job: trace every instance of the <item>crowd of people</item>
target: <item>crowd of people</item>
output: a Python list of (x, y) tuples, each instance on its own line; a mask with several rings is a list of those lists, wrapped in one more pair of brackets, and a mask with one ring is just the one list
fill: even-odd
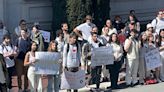
[[(147, 70), (145, 58), (145, 54), (151, 50), (158, 49), (159, 52), (164, 53), (164, 11), (159, 11), (156, 18), (146, 25), (146, 30), (141, 30), (140, 26), (140, 22), (137, 18), (134, 10), (132, 10), (129, 15), (127, 21), (123, 22), (120, 16), (115, 16), (114, 20), (107, 19), (105, 24), (101, 31), (101, 34), (98, 34), (100, 28), (98, 28), (92, 21), (93, 18), (88, 14), (85, 18), (85, 22), (81, 24), (76, 27), (69, 33), (69, 28), (67, 23), (61, 23), (61, 29), (56, 31), (56, 38), (49, 42), (48, 48), (46, 48), (43, 35), (40, 31), (41, 30), (39, 24), (37, 23), (32, 26), (32, 31), (28, 28), (25, 20), (21, 20), (18, 27), (15, 28), (14, 32), (11, 33), (5, 29), (2, 21), (0, 21), (0, 85), (0, 92), (12, 92), (12, 77), (15, 70), (16, 72), (17, 80), (19, 92), (43, 92), (42, 76), (46, 76), (48, 80), (47, 91), (45, 92), (59, 92), (61, 83), (61, 75), (64, 71), (75, 72), (81, 70), (85, 70), (86, 78), (86, 86), (93, 84), (96, 84), (96, 88), (90, 88), (90, 92), (101, 92), (100, 83), (104, 81), (110, 81), (111, 85), (106, 88), (116, 89), (120, 89), (118, 82), (119, 74), (122, 67), (125, 66), (126, 73), (125, 80), (127, 87), (133, 87), (140, 84), (141, 85), (164, 82), (164, 57), (162, 53), (160, 59), (163, 65), (151, 70)], [(62, 57), (60, 61), (61, 69), (56, 75), (43, 75), (35, 74), (35, 62), (40, 62), (35, 59), (35, 51), (61, 52)], [(92, 62), (93, 49), (101, 47), (108, 47), (112, 47), (112, 51), (114, 59), (114, 63), (109, 65), (91, 66)], [(71, 90), (78, 92), (78, 89), (67, 89), (67, 92), (71, 92)], [(22, 85), (22, 75), (24, 75), (24, 85)]]

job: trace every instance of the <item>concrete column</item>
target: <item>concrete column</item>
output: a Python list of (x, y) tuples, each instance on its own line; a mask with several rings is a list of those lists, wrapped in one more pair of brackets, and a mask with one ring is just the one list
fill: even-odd
[(4, 21), (4, 4), (3, 1), (5, 0), (0, 0), (0, 20)]

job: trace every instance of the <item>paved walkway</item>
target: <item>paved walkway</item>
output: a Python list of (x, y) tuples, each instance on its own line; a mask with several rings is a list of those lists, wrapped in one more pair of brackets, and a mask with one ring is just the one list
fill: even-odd
[[(114, 90), (110, 91), (112, 90), (107, 90), (106, 87), (109, 86), (110, 83), (108, 82), (104, 83), (101, 83), (101, 88), (104, 90), (100, 92), (164, 92), (164, 82), (162, 83), (155, 84), (151, 85), (142, 85), (144, 86), (139, 85), (132, 88), (131, 87), (122, 89)], [(90, 88), (85, 88), (87, 87), (80, 89), (79, 92), (90, 92), (89, 89)], [(67, 92), (65, 90), (61, 90), (63, 91), (59, 91), (62, 92)], [(90, 86), (93, 87), (95, 87), (95, 85)]]
[[(162, 83), (155, 84), (151, 85), (145, 85), (143, 86), (139, 85), (132, 88), (131, 87), (117, 90), (114, 90), (106, 89), (106, 87), (110, 86), (110, 82), (103, 82), (105, 83), (101, 83), (100, 88), (103, 90), (100, 92), (164, 92), (164, 82)], [(16, 77), (13, 77), (13, 87), (12, 92), (18, 92), (17, 84), (16, 79)], [(85, 87), (80, 89), (79, 88), (79, 92), (90, 92), (89, 89), (93, 87), (96, 87), (96, 85), (93, 85), (89, 86), (90, 88)], [(46, 78), (44, 79), (43, 80), (43, 86), (46, 91), (47, 82)], [(66, 90), (62, 90), (59, 92), (68, 92)], [(45, 90), (44, 92), (46, 92)]]

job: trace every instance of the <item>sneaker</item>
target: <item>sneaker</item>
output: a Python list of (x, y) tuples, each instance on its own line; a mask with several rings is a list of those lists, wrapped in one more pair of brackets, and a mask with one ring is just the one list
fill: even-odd
[(91, 87), (90, 92), (101, 92), (101, 89), (99, 88), (92, 88)]
[(161, 83), (162, 82), (158, 77), (157, 82), (157, 83)]
[(110, 87), (112, 86), (106, 88), (108, 89), (112, 89), (112, 90), (116, 89), (120, 89), (122, 88), (118, 86)]
[(140, 83), (136, 82), (138, 83), (132, 83), (131, 87), (134, 87), (138, 85)]

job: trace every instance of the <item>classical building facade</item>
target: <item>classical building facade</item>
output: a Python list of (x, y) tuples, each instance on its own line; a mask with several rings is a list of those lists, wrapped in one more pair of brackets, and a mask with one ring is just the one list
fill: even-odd
[[(52, 26), (52, 18), (53, 14), (52, 2), (54, 0), (0, 0), (0, 19), (3, 20), (8, 30), (12, 32), (16, 26), (18, 26), (19, 21), (22, 19), (28, 20), (27, 21), (28, 25), (31, 26), (34, 22), (38, 22), (41, 24), (42, 28), (47, 30), (51, 30)], [(163, 0), (111, 0), (111, 12), (110, 14), (112, 18), (116, 15), (120, 15), (123, 19), (124, 20), (126, 19), (129, 13), (129, 9), (130, 11), (132, 9), (136, 11), (137, 17), (138, 17), (140, 21), (145, 22), (153, 19), (154, 17), (155, 19), (156, 12), (161, 9), (164, 9), (164, 4)]]
[(5, 25), (10, 32), (12, 32), (17, 25), (18, 27), (19, 22), (21, 19), (25, 19), (27, 22), (29, 27), (31, 27), (31, 25), (35, 22), (39, 22), (41, 24), (42, 28), (47, 30), (51, 30), (52, 26), (51, 28), (52, 20), (52, 1), (50, 0), (0, 0), (0, 18), (3, 22), (4, 20)]
[(153, 17), (154, 19), (156, 15), (159, 10), (164, 9), (164, 1), (162, 0), (111, 0), (111, 5), (110, 3), (111, 7), (110, 5), (111, 9), (111, 12), (110, 12), (112, 19), (115, 15), (119, 15), (121, 16), (123, 20), (127, 19), (127, 17), (129, 13), (130, 10), (135, 10), (137, 16), (140, 21), (144, 23), (145, 21), (145, 23), (153, 19)]

